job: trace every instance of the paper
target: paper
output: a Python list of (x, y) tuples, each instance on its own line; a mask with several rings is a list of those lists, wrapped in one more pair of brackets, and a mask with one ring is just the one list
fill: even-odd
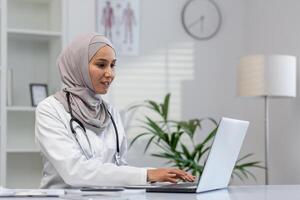
[(65, 193), (66, 192), (62, 189), (12, 189), (0, 188), (0, 197), (56, 197), (63, 196)]

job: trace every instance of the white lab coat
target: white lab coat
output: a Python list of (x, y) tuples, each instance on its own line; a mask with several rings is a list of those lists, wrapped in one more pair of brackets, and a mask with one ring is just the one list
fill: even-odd
[[(62, 104), (52, 96), (51, 96), (40, 102), (36, 110), (35, 136), (37, 145), (41, 152), (43, 163), (43, 174), (40, 188), (72, 188), (86, 186), (106, 186), (135, 185), (146, 184), (147, 174), (147, 168), (142, 168), (127, 166), (126, 160), (127, 144), (124, 129), (118, 112), (110, 106), (109, 109), (116, 123), (118, 130), (120, 145), (121, 166), (115, 165), (114, 155), (116, 151), (116, 137), (112, 123), (101, 133), (97, 134), (91, 130), (87, 129), (86, 131), (90, 141), (95, 157), (87, 159), (82, 152), (73, 135), (69, 126), (70, 114), (66, 112)], [(91, 156), (91, 152), (86, 139), (80, 126), (76, 124), (75, 129), (79, 137), (79, 141), (87, 153)]]

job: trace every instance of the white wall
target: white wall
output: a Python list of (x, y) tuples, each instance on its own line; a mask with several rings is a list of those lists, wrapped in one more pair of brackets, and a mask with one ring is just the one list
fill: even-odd
[[(202, 117), (209, 116), (218, 119), (225, 116), (249, 120), (251, 124), (242, 149), (241, 155), (252, 152), (255, 154), (254, 159), (264, 161), (264, 131), (263, 114), (264, 108), (263, 100), (258, 98), (240, 98), (236, 96), (236, 67), (240, 56), (250, 53), (282, 53), (298, 55), (300, 29), (297, 25), (297, 20), (300, 16), (300, 3), (296, 0), (251, 0), (247, 1), (225, 0), (215, 0), (220, 7), (223, 17), (223, 23), (220, 31), (213, 39), (206, 41), (196, 41), (192, 39), (184, 32), (180, 20), (180, 13), (185, 0), (142, 0), (141, 5), (140, 56), (134, 57), (121, 57), (118, 65), (127, 66), (137, 64), (147, 66), (143, 61), (149, 57), (156, 55), (157, 51), (162, 51), (163, 57), (168, 58), (169, 50), (189, 48), (192, 53), (193, 68), (194, 72), (193, 80), (182, 81), (178, 90), (181, 97), (180, 103), (181, 107), (180, 113), (183, 118)], [(297, 132), (300, 128), (297, 122), (300, 114), (296, 109), (300, 106), (295, 99), (276, 99), (271, 101), (270, 110), (271, 157), (270, 176), (271, 184), (283, 184), (300, 183), (300, 159), (297, 159), (300, 137)], [(94, 31), (94, 0), (71, 0), (69, 4), (68, 21), (69, 40), (79, 33), (84, 32)], [(144, 156), (139, 149), (129, 150), (129, 162), (139, 166), (149, 165), (158, 166), (163, 162), (148, 156)], [(244, 183), (251, 184), (264, 184), (264, 170), (252, 170), (258, 178), (257, 182), (250, 180)], [(161, 64), (172, 68), (172, 61), (164, 59)], [(171, 88), (162, 88), (164, 94)], [(236, 179), (233, 183), (240, 183)]]
[(84, 33), (91, 32), (95, 31), (95, 15), (94, 0), (68, 0), (67, 3), (66, 7), (67, 13), (67, 26), (66, 30), (67, 34), (67, 42), (68, 42), (77, 35), (81, 33)]
[[(236, 96), (236, 69), (240, 56), (244, 54), (244, 43), (245, 39), (244, 26), (245, 10), (247, 10), (243, 1), (229, 0), (220, 0), (215, 1), (220, 5), (223, 17), (223, 23), (220, 31), (216, 37), (207, 41), (195, 41), (195, 80), (183, 83), (183, 114), (186, 118), (210, 116), (219, 119), (223, 116), (247, 120), (251, 121), (240, 156), (244, 155), (248, 153), (254, 153), (252, 160), (264, 161), (263, 152), (263, 101), (258, 99), (245, 99)], [(257, 182), (251, 179), (244, 182), (248, 184), (264, 184), (264, 171), (260, 169), (254, 169), (252, 172), (257, 176)], [(236, 178), (234, 184), (241, 183)]]
[[(247, 11), (245, 22), (245, 53), (260, 53), (271, 54), (275, 53), (296, 55), (299, 60), (300, 50), (300, 29), (299, 25), (300, 11), (300, 2), (297, 0), (253, 0), (246, 1)], [(297, 89), (298, 98), (288, 99), (271, 99), (270, 104), (270, 181), (274, 184), (300, 184), (300, 160), (299, 156), (300, 148), (300, 136), (299, 132), (300, 128), (299, 119), (300, 119), (299, 84), (299, 76), (298, 74)]]

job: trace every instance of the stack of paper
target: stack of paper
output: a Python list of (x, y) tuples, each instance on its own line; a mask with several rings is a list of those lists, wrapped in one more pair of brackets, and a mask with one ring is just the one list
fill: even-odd
[(66, 192), (62, 189), (12, 189), (0, 188), (0, 197), (56, 197), (63, 196), (65, 193)]

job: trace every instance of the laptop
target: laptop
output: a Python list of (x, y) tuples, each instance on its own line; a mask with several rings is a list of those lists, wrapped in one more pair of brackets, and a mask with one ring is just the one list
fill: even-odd
[(192, 193), (198, 193), (220, 189), (226, 188), (228, 186), (231, 176), (233, 170), (239, 154), (243, 141), (245, 137), (249, 122), (245, 121), (228, 118), (222, 118), (215, 136), (207, 159), (205, 163), (202, 175), (199, 179), (197, 183), (170, 184), (154, 185), (150, 185), (142, 187), (148, 192), (169, 192)]

